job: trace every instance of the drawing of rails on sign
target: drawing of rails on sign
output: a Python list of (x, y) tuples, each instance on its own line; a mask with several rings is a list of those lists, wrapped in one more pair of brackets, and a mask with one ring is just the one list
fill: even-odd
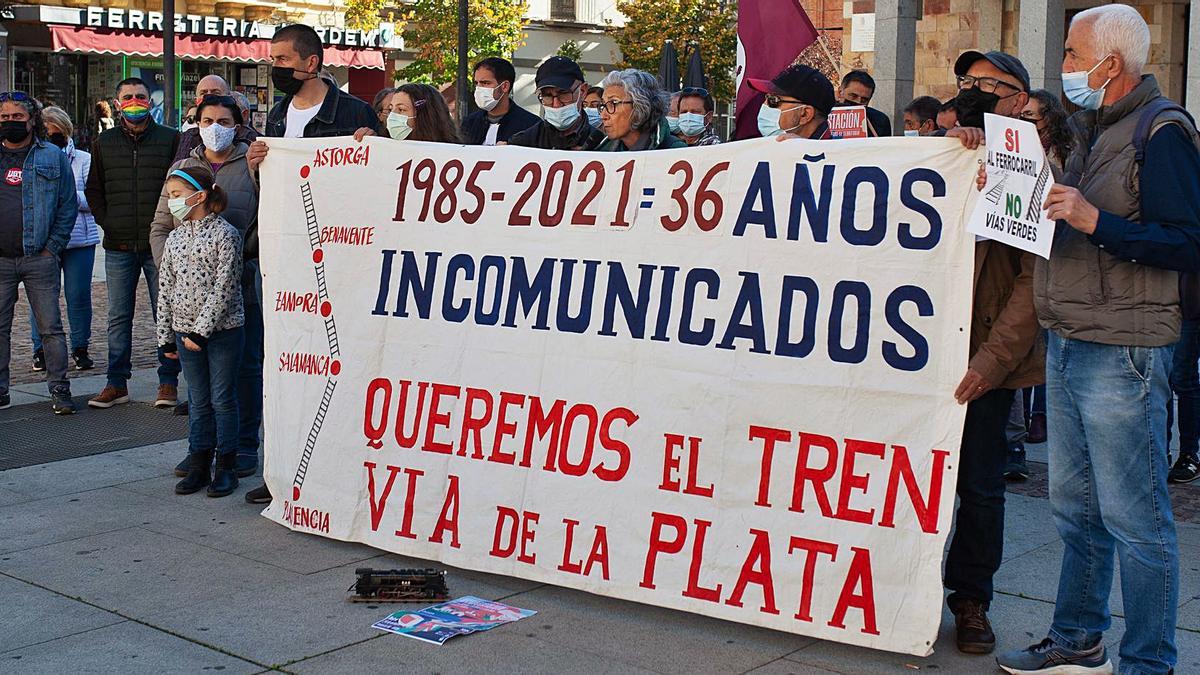
[(998, 204), (1004, 193), (1004, 189), (1010, 174), (1005, 173), (1000, 181), (993, 187), (988, 190), (985, 196), (987, 200), (993, 204), (999, 205)]
[[(306, 181), (300, 186), (317, 286), (318, 308), (324, 322), (330, 357), (330, 364), (323, 393), (306, 439), (304, 449), (293, 479), (292, 502), (299, 500), (306, 474), (337, 385), (337, 378), (341, 371), (340, 348), (325, 275), (324, 252), (321, 247), (320, 230), (310, 184)], [(310, 168), (306, 166), (301, 169), (301, 178), (306, 179)]]
[(1029, 206), (1026, 216), (1026, 220), (1033, 223), (1039, 222), (1041, 217), (1043, 204), (1041, 196), (1047, 182), (1050, 178), (1050, 166), (1048, 161), (1044, 161), (1042, 169), (1038, 177), (1034, 188), (1028, 200)]

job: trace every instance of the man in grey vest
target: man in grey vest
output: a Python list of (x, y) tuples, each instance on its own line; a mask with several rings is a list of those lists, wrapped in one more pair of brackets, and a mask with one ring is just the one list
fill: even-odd
[(1065, 96), (1084, 109), (1071, 118), (1073, 145), (1060, 181), (1043, 207), (1058, 224), (1050, 261), (1038, 261), (1033, 287), (1040, 322), (1048, 331), (1047, 382), (1050, 494), (1055, 524), (1065, 545), (1054, 616), (1047, 639), (1026, 649), (1002, 655), (997, 662), (1009, 673), (1113, 671), (1101, 639), (1110, 626), (1109, 599), (1116, 554), (1120, 562), (1125, 631), (1119, 647), (1120, 673), (1169, 673), (1176, 662), (1176, 612), (1179, 601), (1178, 548), (1167, 483), (1166, 416), (1172, 348), (1180, 333), (1179, 271), (1200, 270), (1200, 156), (1194, 124), (1182, 111), (1163, 100), (1154, 77), (1142, 74), (1149, 51), (1150, 31), (1139, 13), (1127, 5), (1110, 4), (1083, 11), (1073, 19), (1066, 41), (1063, 81)]

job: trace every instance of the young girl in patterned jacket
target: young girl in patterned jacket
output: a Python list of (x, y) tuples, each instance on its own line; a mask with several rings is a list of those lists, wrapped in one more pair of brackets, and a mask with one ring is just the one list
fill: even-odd
[[(191, 494), (206, 486), (209, 497), (223, 497), (233, 492), (239, 483), (235, 473), (239, 423), (236, 387), (243, 343), (244, 314), (241, 283), (242, 265), (242, 234), (219, 215), (227, 205), (227, 198), (208, 169), (201, 167), (172, 170), (166, 181), (169, 209), (182, 223), (167, 238), (159, 270), (158, 341), (168, 355), (179, 359), (188, 385), (189, 411), (189, 471), (175, 487), (176, 494)], [(215, 451), (216, 471), (210, 474)]]

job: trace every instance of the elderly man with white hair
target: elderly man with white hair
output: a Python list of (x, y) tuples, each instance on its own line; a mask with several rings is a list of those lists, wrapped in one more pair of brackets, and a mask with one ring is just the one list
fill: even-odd
[(1072, 21), (1066, 42), (1062, 79), (1066, 96), (1083, 109), (1069, 120), (1074, 142), (1059, 184), (1054, 186), (1043, 208), (1058, 223), (1051, 257), (1035, 269), (1034, 294), (1040, 322), (1048, 331), (1047, 380), (1050, 492), (1053, 515), (1064, 549), (1054, 616), (1047, 639), (1024, 650), (1001, 655), (997, 663), (1009, 673), (1108, 673), (1113, 671), (1101, 639), (1111, 623), (1109, 605), (1115, 555), (1119, 558), (1125, 629), (1119, 648), (1120, 673), (1169, 673), (1176, 663), (1176, 617), (1179, 595), (1178, 545), (1167, 485), (1167, 411), (1172, 348), (1181, 335), (1179, 273), (1200, 271), (1200, 157), (1195, 126), (1181, 108), (1162, 97), (1154, 77), (1143, 74), (1150, 43), (1149, 29), (1136, 9), (1111, 3), (1081, 12)]
[[(232, 92), (227, 83), (221, 76), (210, 74), (203, 77), (197, 82), (195, 104), (198, 105), (207, 96), (233, 96), (237, 105), (242, 111), (245, 124), (239, 124), (236, 128), (234, 143), (242, 142), (249, 144), (257, 139), (258, 135), (249, 124), (249, 108), (248, 101), (244, 95), (239, 92)], [(191, 156), (194, 150), (202, 145), (198, 127), (181, 132), (179, 146), (174, 161), (178, 162)]]

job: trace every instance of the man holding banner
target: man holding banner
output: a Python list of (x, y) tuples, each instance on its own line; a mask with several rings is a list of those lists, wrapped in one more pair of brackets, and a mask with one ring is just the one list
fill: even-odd
[[(995, 638), (986, 614), (993, 594), (993, 577), (1002, 560), (1007, 447), (1005, 428), (1016, 390), (1044, 382), (1044, 356), (1033, 302), (1032, 279), (1035, 255), (988, 239), (977, 239), (975, 246), (973, 307), (968, 368), (955, 393), (956, 400), (969, 405), (963, 435), (957, 492), (960, 500), (956, 529), (945, 566), (945, 586), (952, 591), (947, 601), (955, 617), (957, 646), (962, 652), (985, 654), (994, 650)], [(999, 52), (981, 53), (972, 50), (961, 55), (955, 65), (962, 99), (982, 101), (982, 111), (1016, 118), (1028, 100), (1029, 79), (1026, 69), (1016, 57)], [(968, 129), (958, 136), (968, 148), (982, 139), (982, 130)]]

